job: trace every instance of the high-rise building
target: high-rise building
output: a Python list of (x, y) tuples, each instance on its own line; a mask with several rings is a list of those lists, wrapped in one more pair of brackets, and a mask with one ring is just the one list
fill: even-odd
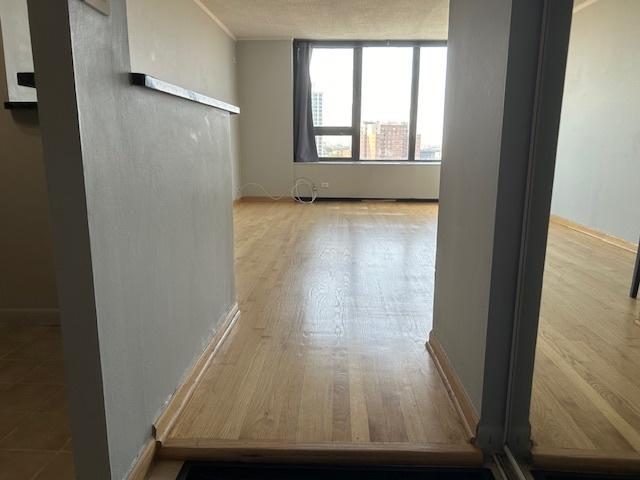
[(313, 122), (315, 126), (321, 126), (323, 119), (323, 92), (312, 92), (312, 114)]
[(375, 159), (377, 154), (376, 150), (377, 136), (377, 122), (363, 122), (361, 126), (360, 143), (360, 157), (363, 159)]
[[(312, 117), (314, 126), (321, 126), (323, 121), (323, 92), (312, 92), (311, 100), (312, 102)], [(326, 155), (323, 142), (322, 137), (316, 137), (316, 146), (319, 157), (325, 157)]]
[(377, 158), (382, 159), (395, 160), (408, 158), (408, 122), (388, 122), (386, 123), (380, 123), (377, 138)]
[(363, 122), (361, 128), (360, 154), (362, 159), (383, 160), (400, 160), (408, 158), (408, 122)]

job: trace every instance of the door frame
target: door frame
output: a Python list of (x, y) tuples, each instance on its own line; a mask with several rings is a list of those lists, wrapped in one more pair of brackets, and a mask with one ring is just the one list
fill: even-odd
[(537, 81), (532, 123), (528, 171), (522, 222), (522, 233), (510, 361), (504, 437), (505, 453), (512, 463), (530, 461), (531, 446), (530, 407), (544, 269), (560, 119), (573, 6), (573, 0), (544, 0)]

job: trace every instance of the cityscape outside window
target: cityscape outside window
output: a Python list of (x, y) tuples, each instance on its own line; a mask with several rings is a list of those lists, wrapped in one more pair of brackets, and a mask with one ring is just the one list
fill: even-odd
[(364, 47), (362, 55), (362, 92), (360, 136), (360, 160), (408, 160), (412, 75), (413, 47)]
[[(323, 46), (319, 44), (313, 47), (310, 68), (312, 87), (311, 100), (316, 143), (320, 159), (339, 159), (373, 161), (377, 160), (388, 161), (400, 160), (441, 161), (446, 65), (446, 46), (439, 45), (365, 46), (360, 47), (360, 56), (355, 55), (356, 47)], [(360, 68), (360, 97), (356, 99), (354, 94), (358, 81), (354, 82), (354, 70)], [(409, 156), (412, 126), (415, 133), (415, 151)], [(360, 125), (352, 126), (353, 118), (360, 118)], [(355, 153), (353, 146), (355, 136), (359, 141)], [(415, 113), (413, 127), (411, 115), (413, 106)], [(417, 82), (417, 89), (412, 89), (413, 81)], [(417, 72), (412, 71), (418, 65)]]
[(416, 160), (437, 161), (441, 160), (441, 154), (443, 131), (444, 103), (444, 96), (446, 80), (446, 69), (447, 51), (446, 47), (422, 47), (420, 55), (419, 88), (418, 97), (416, 147)]

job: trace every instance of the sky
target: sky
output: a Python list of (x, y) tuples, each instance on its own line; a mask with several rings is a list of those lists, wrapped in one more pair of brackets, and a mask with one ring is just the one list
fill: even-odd
[[(412, 59), (412, 47), (364, 47), (363, 51), (362, 94), (362, 121), (409, 121)], [(342, 126), (349, 125), (351, 121), (353, 70), (353, 49), (314, 48), (310, 69), (313, 91), (322, 91), (324, 103), (323, 122), (325, 126)], [(441, 145), (446, 65), (446, 47), (422, 47), (421, 54), (417, 132), (421, 137), (423, 145)]]

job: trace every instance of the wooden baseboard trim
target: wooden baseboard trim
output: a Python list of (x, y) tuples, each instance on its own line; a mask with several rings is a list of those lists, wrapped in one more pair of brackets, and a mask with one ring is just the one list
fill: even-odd
[(11, 322), (41, 325), (60, 325), (60, 311), (56, 308), (24, 308), (8, 309), (2, 308), (0, 311), (0, 321), (5, 322)]
[(551, 470), (602, 473), (640, 473), (640, 452), (631, 452), (596, 450), (568, 449), (540, 447), (534, 447), (531, 453), (533, 467)]
[(387, 443), (328, 443), (306, 444), (260, 441), (226, 441), (179, 439), (171, 439), (162, 444), (158, 456), (165, 459), (273, 463), (353, 464), (379, 465), (390, 464), (436, 466), (480, 466), (484, 462), (481, 450), (471, 445)]
[(607, 234), (603, 232), (577, 223), (556, 215), (550, 215), (550, 221), (552, 222), (578, 232), (600, 240), (611, 245), (615, 246), (635, 254), (638, 250), (638, 244)]
[(450, 362), (443, 348), (435, 336), (433, 331), (431, 331), (426, 346), (444, 383), (450, 398), (461, 419), (470, 442), (475, 440), (479, 417), (458, 376)]
[(186, 375), (184, 380), (167, 403), (164, 409), (158, 417), (153, 426), (153, 434), (155, 439), (160, 442), (164, 441), (175, 422), (178, 416), (187, 404), (201, 380), (204, 372), (210, 364), (215, 354), (224, 341), (235, 324), (240, 314), (237, 303), (235, 303), (219, 324), (216, 332), (201, 355)]
[(140, 453), (127, 477), (127, 480), (145, 480), (153, 462), (157, 447), (157, 442), (153, 438), (149, 440)]

